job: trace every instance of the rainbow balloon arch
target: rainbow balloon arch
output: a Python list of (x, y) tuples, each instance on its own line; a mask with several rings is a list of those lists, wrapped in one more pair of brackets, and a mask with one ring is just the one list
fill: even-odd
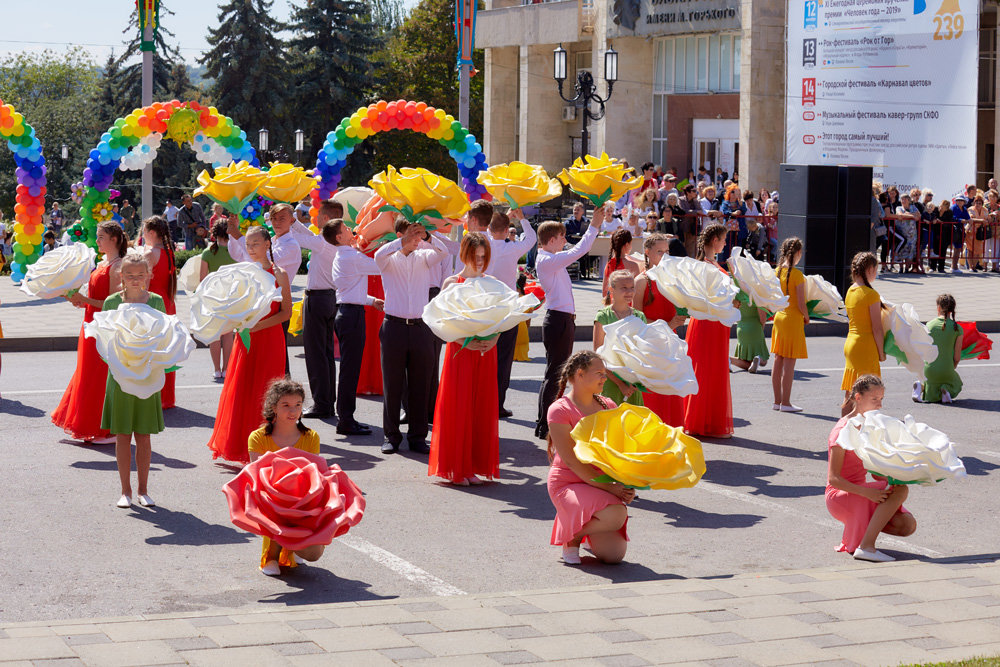
[(46, 167), (41, 145), (34, 130), (12, 106), (0, 100), (0, 136), (5, 138), (17, 164), (16, 175), (17, 184), (16, 193), (13, 257), (11, 269), (13, 281), (20, 281), (24, 276), (26, 268), (41, 256), (44, 227), (43, 218), (47, 188)]
[(126, 116), (116, 120), (102, 136), (97, 146), (90, 152), (83, 178), (83, 193), (81, 203), (81, 221), (68, 229), (72, 239), (96, 247), (96, 228), (99, 222), (112, 219), (113, 213), (110, 204), (110, 187), (116, 171), (141, 170), (156, 158), (158, 149), (164, 137), (174, 140), (178, 145), (189, 143), (200, 161), (209, 163), (216, 167), (236, 161), (245, 160), (255, 166), (260, 165), (255, 150), (246, 139), (246, 133), (233, 123), (232, 119), (219, 113), (215, 107), (205, 106), (193, 101), (183, 102), (174, 100), (136, 109)]
[(455, 160), (461, 174), (461, 185), (470, 201), (493, 198), (477, 180), (479, 173), (487, 168), (486, 157), (473, 134), (450, 114), (421, 102), (402, 100), (388, 102), (383, 100), (360, 108), (350, 116), (341, 120), (336, 130), (329, 132), (322, 148), (318, 153), (314, 174), (320, 178), (319, 186), (311, 192), (311, 216), (314, 223), (321, 201), (331, 197), (338, 189), (341, 179), (341, 171), (346, 164), (346, 159), (363, 140), (377, 133), (397, 129), (420, 132), (437, 141), (449, 151), (449, 155)]

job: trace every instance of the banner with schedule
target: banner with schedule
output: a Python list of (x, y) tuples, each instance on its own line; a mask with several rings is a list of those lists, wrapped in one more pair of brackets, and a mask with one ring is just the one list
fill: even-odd
[(977, 0), (787, 0), (786, 162), (797, 164), (873, 166), (875, 180), (904, 189), (931, 187), (937, 201), (955, 195), (976, 178), (979, 6)]

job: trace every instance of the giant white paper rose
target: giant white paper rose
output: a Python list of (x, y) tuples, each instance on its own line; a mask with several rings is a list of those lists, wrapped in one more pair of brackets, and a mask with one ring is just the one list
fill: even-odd
[(94, 268), (96, 254), (94, 249), (83, 243), (73, 243), (69, 245), (58, 247), (44, 254), (34, 263), (29, 266), (21, 284), (21, 291), (31, 296), (46, 299), (65, 295), (86, 285)]
[(97, 351), (124, 392), (142, 399), (148, 398), (163, 388), (165, 381), (165, 372), (187, 359), (196, 346), (184, 324), (174, 315), (168, 315), (145, 304), (124, 303), (115, 310), (95, 313), (93, 321), (84, 325), (85, 335), (95, 339)]
[(774, 312), (782, 311), (788, 306), (789, 297), (783, 293), (780, 282), (774, 269), (766, 262), (757, 260), (743, 253), (743, 249), (738, 247), (733, 249), (727, 263), (732, 277), (738, 285), (749, 297), (753, 305)]
[(627, 383), (640, 386), (645, 390), (660, 394), (684, 396), (698, 392), (698, 385), (691, 359), (687, 353), (687, 344), (674, 333), (666, 322), (661, 320), (648, 324), (633, 315), (604, 326), (605, 341), (597, 351), (604, 361), (606, 368)]
[(908, 303), (894, 304), (886, 303), (887, 307), (881, 310), (883, 329), (885, 333), (885, 343), (884, 347), (886, 354), (893, 357), (921, 380), (924, 378), (924, 364), (933, 362), (937, 358), (938, 351), (930, 335), (920, 320), (914, 307)]
[(183, 289), (186, 293), (191, 294), (196, 290), (200, 282), (200, 270), (203, 259), (200, 256), (194, 255), (185, 262), (178, 274), (177, 281), (177, 285), (178, 289)]
[(223, 334), (252, 328), (269, 314), (272, 302), (281, 301), (282, 297), (280, 288), (276, 286), (274, 277), (255, 262), (242, 262), (222, 267), (205, 278), (192, 295), (190, 301), (192, 335), (206, 345), (220, 339)]
[(866, 470), (888, 478), (891, 483), (902, 483), (935, 484), (943, 479), (963, 477), (967, 474), (964, 465), (958, 457), (950, 440), (945, 434), (922, 423), (917, 423), (911, 415), (906, 415), (902, 421), (878, 411), (871, 411), (848, 420), (838, 436), (837, 444), (843, 448), (854, 452), (861, 460)]
[(740, 291), (729, 276), (711, 264), (686, 257), (676, 257), (665, 255), (657, 265), (646, 272), (647, 276), (654, 281), (661, 294), (678, 308), (686, 310), (688, 316), (697, 319), (716, 321), (730, 327), (740, 320), (740, 310), (732, 303)]
[(541, 303), (534, 295), (520, 296), (502, 282), (490, 276), (482, 276), (449, 285), (424, 307), (422, 318), (434, 334), (446, 342), (451, 342), (472, 338), (486, 338), (517, 326), (520, 322), (530, 319)]
[(817, 274), (805, 276), (805, 298), (810, 317), (841, 322), (847, 322), (846, 308), (843, 300), (836, 287)]

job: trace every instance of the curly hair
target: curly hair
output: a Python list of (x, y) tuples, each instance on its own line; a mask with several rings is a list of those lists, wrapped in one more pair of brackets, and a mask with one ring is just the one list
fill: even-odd
[[(274, 380), (268, 385), (263, 401), (262, 416), (265, 422), (264, 428), (267, 435), (272, 435), (276, 416), (275, 408), (283, 396), (294, 395), (305, 400), (305, 391), (301, 384), (287, 378), (282, 377)], [(301, 422), (301, 415), (296, 425), (300, 433), (306, 433), (309, 429)]]

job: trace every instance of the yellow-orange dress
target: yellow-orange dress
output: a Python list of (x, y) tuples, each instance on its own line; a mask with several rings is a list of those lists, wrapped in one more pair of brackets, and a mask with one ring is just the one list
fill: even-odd
[(844, 345), (845, 365), (841, 389), (850, 390), (857, 379), (864, 374), (872, 374), (880, 377), (880, 366), (876, 342), (873, 335), (869, 309), (871, 305), (880, 303), (880, 296), (873, 288), (855, 285), (850, 287), (845, 298), (845, 304), (849, 322), (849, 331)]
[(789, 304), (781, 311), (775, 314), (772, 329), (771, 353), (787, 358), (798, 359), (808, 358), (804, 326), (804, 314), (798, 309), (798, 291), (804, 289), (805, 278), (802, 272), (794, 267), (789, 270), (786, 266), (777, 270), (777, 276), (780, 282), (783, 293), (789, 296)]
[(529, 333), (527, 321), (523, 321), (518, 324), (518, 328), (513, 361), (530, 361), (529, 348)]
[[(275, 452), (281, 449), (274, 441), (271, 436), (265, 433), (265, 428), (262, 427), (252, 432), (248, 440), (248, 451), (261, 455), (269, 451)], [(317, 432), (311, 429), (301, 434), (293, 447), (308, 453), (319, 455), (320, 451), (320, 439)], [(281, 548), (278, 561), (280, 566), (289, 567), (296, 567), (294, 552)], [(267, 556), (271, 546), (271, 539), (263, 537), (261, 557), (261, 568), (266, 564)]]

